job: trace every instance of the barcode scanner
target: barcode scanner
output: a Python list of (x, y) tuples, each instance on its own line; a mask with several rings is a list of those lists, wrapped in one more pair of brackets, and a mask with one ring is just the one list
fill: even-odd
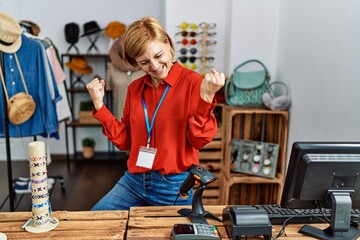
[(189, 168), (190, 173), (183, 183), (180, 187), (179, 191), (179, 195), (183, 198), (187, 198), (189, 197), (188, 193), (191, 188), (196, 185), (199, 185), (194, 194), (192, 202), (192, 209), (181, 209), (177, 212), (183, 215), (189, 217), (193, 223), (197, 223), (208, 224), (205, 218), (206, 216), (210, 216), (221, 222), (221, 220), (213, 214), (209, 212), (205, 211), (202, 202), (202, 194), (207, 185), (217, 179), (216, 176), (201, 166), (197, 165), (192, 165), (190, 169)]
[(206, 185), (216, 180), (216, 176), (201, 166), (199, 165), (191, 165), (193, 166), (189, 169), (190, 173), (181, 186), (179, 190), (179, 193), (182, 198), (187, 198), (189, 197), (188, 193), (191, 188), (196, 185), (200, 184), (200, 186), (202, 185)]

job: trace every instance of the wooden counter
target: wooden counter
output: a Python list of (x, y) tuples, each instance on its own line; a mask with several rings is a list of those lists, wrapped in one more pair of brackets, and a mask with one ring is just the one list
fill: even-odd
[[(142, 239), (146, 240), (171, 239), (171, 231), (174, 224), (179, 223), (190, 223), (189, 219), (178, 214), (177, 211), (182, 208), (188, 208), (191, 206), (168, 206), (164, 207), (134, 207), (130, 209), (130, 212), (126, 211), (95, 211), (73, 212), (62, 211), (54, 212), (51, 217), (57, 217), (60, 221), (59, 225), (53, 230), (48, 232), (36, 234), (30, 233), (21, 228), (24, 223), (31, 217), (31, 212), (0, 212), (0, 231), (6, 234), (8, 239), (19, 239), (23, 240), (32, 239), (46, 239), (75, 240), (79, 239), (83, 240), (92, 239), (128, 239), (126, 240)], [(307, 237), (297, 232), (304, 224), (295, 224), (289, 225), (285, 228), (286, 235), (279, 238), (284, 240), (289, 239), (294, 240), (299, 239), (304, 240), (313, 238)], [(229, 240), (225, 227), (223, 223), (207, 217), (208, 223), (217, 226), (223, 240)], [(225, 206), (218, 205), (216, 206), (205, 206), (205, 210), (209, 211), (222, 219), (222, 211)], [(272, 237), (275, 237), (281, 229), (281, 225), (273, 225), (272, 228), (273, 233)], [(327, 224), (314, 224), (312, 225), (322, 229), (327, 228)], [(262, 237), (249, 237), (246, 239), (262, 239)]]
[(0, 212), (0, 232), (5, 233), (8, 239), (19, 239), (23, 240), (30, 239), (60, 239), (64, 240), (69, 239), (79, 239), (83, 240), (88, 239), (125, 239), (126, 227), (128, 219), (128, 211), (87, 211), (77, 212), (59, 211), (57, 212), (53, 212), (51, 216), (60, 220), (59, 224), (55, 229), (48, 232), (35, 234), (27, 232), (27, 231), (21, 228), (26, 221), (31, 217), (31, 212)]
[[(170, 206), (168, 207), (134, 207), (130, 209), (129, 220), (127, 230), (127, 240), (142, 239), (146, 240), (165, 239), (169, 240), (172, 228), (173, 225), (177, 223), (186, 223), (191, 221), (189, 219), (178, 214), (177, 211), (182, 208), (188, 208), (191, 206)], [(295, 225), (288, 225), (285, 230), (286, 236), (281, 237), (280, 239), (289, 239), (294, 240), (299, 239), (303, 240), (308, 239), (315, 239), (313, 238), (305, 236), (297, 232), (304, 224), (297, 224)], [(210, 218), (207, 218), (208, 223), (217, 226), (223, 240), (229, 239), (225, 228), (222, 222), (217, 221)], [(222, 211), (225, 206), (218, 206), (205, 206), (205, 210), (213, 213), (221, 219), (222, 219)], [(273, 238), (277, 235), (281, 229), (281, 225), (273, 225)], [(323, 229), (329, 225), (323, 224), (311, 224)], [(262, 239), (262, 237), (249, 238), (246, 239)]]

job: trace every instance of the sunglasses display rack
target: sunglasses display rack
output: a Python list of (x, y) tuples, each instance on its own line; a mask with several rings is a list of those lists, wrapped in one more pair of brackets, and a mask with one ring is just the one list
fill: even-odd
[(177, 60), (185, 67), (196, 71), (202, 75), (205, 75), (213, 67), (213, 63), (215, 59), (214, 55), (216, 42), (215, 38), (216, 34), (215, 29), (217, 24), (213, 23), (207, 23), (203, 22), (198, 24), (194, 23), (183, 22), (177, 27), (179, 31), (175, 35), (175, 41), (177, 45), (177, 49), (179, 49), (177, 53)]

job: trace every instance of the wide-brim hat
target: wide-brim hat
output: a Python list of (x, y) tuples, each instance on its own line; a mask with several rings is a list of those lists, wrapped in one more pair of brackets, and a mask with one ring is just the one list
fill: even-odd
[(82, 37), (90, 35), (103, 31), (103, 29), (101, 29), (96, 21), (90, 21), (86, 23), (83, 26), (84, 33), (79, 37)]
[(135, 70), (131, 65), (127, 64), (124, 58), (125, 55), (124, 51), (125, 39), (125, 35), (124, 35), (122, 36), (121, 36), (113, 42), (109, 52), (109, 56), (112, 63), (122, 71), (126, 71), (125, 72), (129, 71), (133, 71)]
[(13, 53), (17, 51), (21, 46), (22, 41), (21, 39), (21, 35), (22, 31), (20, 26), (17, 21), (13, 18), (3, 13), (0, 13), (0, 51), (7, 53)]
[(105, 33), (108, 37), (113, 38), (117, 38), (121, 36), (125, 33), (126, 29), (126, 25), (118, 21), (113, 21), (109, 23), (105, 29)]
[(91, 66), (89, 66), (85, 58), (79, 57), (74, 57), (69, 61), (71, 62), (66, 62), (65, 65), (70, 69), (76, 72), (77, 73), (84, 74), (88, 74), (92, 73), (93, 70)]
[(34, 23), (33, 21), (27, 20), (22, 20), (19, 22), (20, 26), (21, 26), (25, 27), (28, 31), (28, 32), (35, 36), (39, 36), (39, 34), (41, 30), (38, 24)]

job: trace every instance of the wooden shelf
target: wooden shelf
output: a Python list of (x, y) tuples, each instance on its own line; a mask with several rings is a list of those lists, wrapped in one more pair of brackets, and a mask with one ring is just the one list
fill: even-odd
[[(68, 88), (67, 91), (73, 93), (88, 93), (87, 89), (86, 88), (76, 87), (74, 88)], [(111, 92), (111, 90), (105, 90), (105, 92)]]
[(221, 139), (216, 139), (212, 141), (203, 147), (202, 149), (221, 149), (222, 145), (222, 143)]
[(267, 183), (271, 183), (280, 184), (283, 182), (283, 178), (280, 178), (282, 179), (276, 177), (271, 179), (270, 178), (266, 178), (254, 176), (243, 174), (244, 175), (231, 176), (230, 181), (234, 184), (242, 183), (249, 184)]
[(89, 161), (96, 161), (115, 160), (125, 160), (129, 157), (124, 153), (120, 152), (113, 152), (115, 153), (109, 152), (95, 152), (95, 154), (93, 158), (84, 158), (82, 154), (82, 152), (77, 152), (74, 154), (69, 156), (71, 161), (77, 161), (79, 160), (84, 161), (88, 160)]
[(67, 125), (73, 127), (98, 127), (102, 125), (99, 123), (80, 123), (78, 119), (74, 119), (74, 120), (68, 122)]
[(76, 57), (93, 58), (107, 58), (110, 56), (107, 54), (95, 54), (81, 53), (77, 54), (73, 53), (66, 53), (61, 55), (64, 57)]
[(202, 148), (200, 150), (199, 154), (200, 164), (209, 171), (213, 173), (217, 178), (217, 180), (208, 185), (207, 189), (204, 191), (203, 198), (203, 203), (209, 205), (219, 204), (220, 200), (219, 196), (220, 176), (221, 163), (223, 159), (223, 143), (222, 139), (223, 133), (222, 121), (223, 104), (219, 104), (215, 107), (214, 112), (217, 117), (218, 125), (218, 130), (213, 140)]
[[(224, 158), (221, 163), (220, 184), (220, 204), (275, 204), (280, 202), (286, 167), (286, 156), (288, 133), (288, 111), (274, 111), (262, 108), (249, 108), (231, 107), (225, 105), (223, 108), (223, 140)], [(237, 173), (232, 171), (231, 150), (231, 143), (233, 139), (251, 140), (278, 144), (279, 148), (277, 163), (274, 178), (268, 178), (247, 174)]]

